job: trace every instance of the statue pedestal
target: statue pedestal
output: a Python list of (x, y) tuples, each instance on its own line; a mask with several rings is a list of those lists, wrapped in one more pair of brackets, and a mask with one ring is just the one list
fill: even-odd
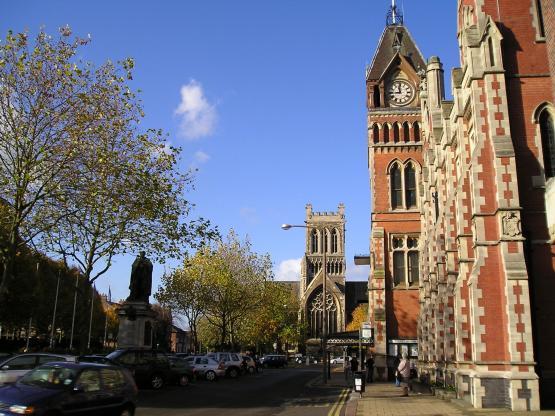
[(118, 343), (118, 348), (143, 348), (148, 349), (152, 348), (154, 323), (155, 313), (152, 311), (148, 302), (138, 301), (126, 301), (118, 311), (119, 320)]

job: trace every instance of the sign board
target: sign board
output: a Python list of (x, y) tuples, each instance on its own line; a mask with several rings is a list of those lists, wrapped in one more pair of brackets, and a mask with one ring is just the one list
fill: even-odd
[(370, 324), (368, 323), (363, 323), (361, 327), (361, 338), (365, 339), (369, 339), (372, 338), (372, 328)]

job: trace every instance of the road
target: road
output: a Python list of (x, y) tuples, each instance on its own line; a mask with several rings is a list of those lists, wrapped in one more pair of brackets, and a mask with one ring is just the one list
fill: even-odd
[(235, 380), (223, 379), (213, 383), (200, 381), (184, 388), (170, 386), (161, 391), (141, 390), (139, 394), (139, 406), (135, 416), (209, 416), (213, 415), (240, 416), (339, 416), (342, 406), (337, 403), (347, 395), (347, 390), (340, 387), (323, 387), (314, 382), (322, 373), (317, 367), (305, 368), (266, 369), (263, 373), (241, 377)]

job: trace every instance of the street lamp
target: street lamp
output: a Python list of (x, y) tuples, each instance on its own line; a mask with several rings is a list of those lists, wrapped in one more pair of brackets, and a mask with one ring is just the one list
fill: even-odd
[(325, 227), (312, 226), (308, 225), (300, 225), (282, 224), (281, 227), (284, 230), (288, 230), (292, 228), (302, 228), (313, 229), (321, 232), (322, 236), (323, 267), (322, 299), (322, 332), (321, 337), (323, 361), (323, 382), (327, 384), (327, 367), (329, 364), (327, 358), (327, 341), (326, 337), (327, 327), (327, 309), (326, 286), (327, 271), (326, 256), (326, 245), (324, 240), (325, 236)]

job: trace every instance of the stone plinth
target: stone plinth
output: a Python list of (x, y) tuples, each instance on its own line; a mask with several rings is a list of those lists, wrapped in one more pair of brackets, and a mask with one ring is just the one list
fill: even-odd
[(119, 321), (118, 344), (118, 348), (152, 348), (154, 320), (155, 314), (151, 309), (149, 303), (138, 301), (126, 301), (118, 311)]

